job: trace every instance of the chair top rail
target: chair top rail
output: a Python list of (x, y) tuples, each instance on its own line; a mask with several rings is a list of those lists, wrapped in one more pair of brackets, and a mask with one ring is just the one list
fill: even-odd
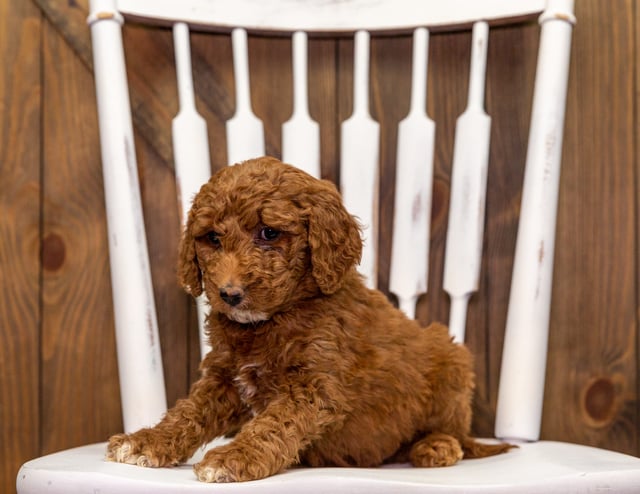
[(467, 27), (477, 20), (484, 20), (493, 24), (510, 23), (532, 19), (544, 10), (548, 0), (387, 0), (180, 0), (92, 0), (92, 11), (95, 15), (101, 6), (116, 3), (119, 12), (135, 21), (165, 24), (176, 22), (186, 22), (195, 29), (216, 30), (229, 30), (235, 27), (243, 27), (250, 31), (260, 33), (291, 32), (300, 30), (315, 33), (339, 34), (363, 30), (392, 33), (407, 32), (422, 26), (435, 30), (448, 30)]

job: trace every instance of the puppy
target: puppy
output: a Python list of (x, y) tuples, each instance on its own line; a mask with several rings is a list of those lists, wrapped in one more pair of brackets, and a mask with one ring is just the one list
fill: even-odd
[(483, 457), (507, 451), (509, 444), (483, 445), (470, 437), (471, 405), (474, 383), (472, 357), (466, 347), (453, 343), (445, 326), (434, 324), (425, 329), (391, 305), (382, 293), (366, 288), (356, 269), (362, 246), (358, 223), (344, 208), (334, 184), (318, 179), (268, 156), (228, 167), (215, 174), (194, 199), (180, 246), (178, 271), (181, 283), (194, 297), (205, 293), (211, 308), (207, 323), (212, 350), (201, 363), (201, 376), (185, 399), (179, 401), (155, 427), (111, 437), (106, 458), (110, 460), (152, 467), (177, 465), (189, 459), (197, 449), (220, 435), (236, 433), (232, 442), (209, 451), (194, 468), (199, 480), (207, 482), (247, 481), (268, 477), (294, 465), (374, 467), (386, 462), (409, 461), (417, 467), (449, 466), (465, 458)]

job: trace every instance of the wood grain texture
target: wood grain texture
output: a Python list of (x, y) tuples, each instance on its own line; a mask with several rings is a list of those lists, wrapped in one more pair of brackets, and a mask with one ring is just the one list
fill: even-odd
[(635, 212), (638, 191), (634, 184), (638, 162), (633, 129), (634, 74), (628, 65), (634, 58), (634, 41), (633, 2), (621, 0), (607, 4), (593, 0), (583, 0), (576, 5), (577, 17), (589, 15), (592, 20), (586, 28), (576, 26), (567, 112), (567, 129), (564, 150), (559, 216), (556, 264), (546, 387), (546, 399), (543, 417), (543, 436), (613, 448), (638, 455), (638, 399), (637, 306), (636, 282), (637, 260), (637, 223)]
[(40, 433), (39, 367), (39, 330), (41, 316), (39, 298), (40, 258), (40, 147), (41, 139), (39, 123), (41, 114), (40, 51), (41, 19), (39, 11), (29, 2), (0, 2), (0, 58), (3, 69), (0, 75), (0, 212), (0, 326), (0, 439), (0, 491), (9, 493), (15, 490), (15, 476), (21, 463), (39, 453), (42, 437)]
[(90, 65), (92, 58), (92, 52), (90, 32), (87, 26), (86, 21), (89, 9), (89, 0), (73, 0), (69, 1), (51, 0), (32, 0), (32, 2), (38, 6), (46, 19), (67, 41), (70, 47), (80, 58), (85, 64)]
[(379, 288), (389, 296), (389, 275), (392, 237), (395, 179), (396, 144), (399, 122), (407, 115), (409, 108), (411, 87), (412, 35), (392, 38), (373, 38), (371, 43), (370, 82), (370, 105), (372, 118), (380, 123), (380, 180), (379, 202), (380, 206), (378, 247), (379, 251), (378, 274)]
[[(639, 163), (638, 156), (639, 148), (637, 144), (640, 140), (640, 121), (638, 117), (640, 110), (640, 101), (638, 97), (638, 88), (640, 88), (640, 54), (640, 31), (637, 27), (640, 23), (640, 10), (635, 4), (630, 16), (634, 21), (633, 40), (633, 55), (632, 62), (635, 69), (635, 90), (631, 107), (633, 108), (633, 127), (635, 145), (629, 161), (636, 171), (634, 176), (635, 220), (633, 227), (636, 241), (638, 241), (638, 232), (640, 232), (640, 200), (639, 196), (640, 186), (640, 175), (637, 170)], [(636, 316), (634, 327), (635, 331), (635, 341), (636, 363), (635, 367), (636, 389), (631, 391), (631, 399), (635, 399), (637, 416), (636, 423), (640, 422), (640, 381), (638, 377), (640, 373), (640, 329), (638, 325), (638, 317)], [(636, 312), (640, 307), (640, 250), (636, 245), (634, 262), (635, 270), (635, 302)], [(640, 427), (636, 427), (634, 433), (637, 448), (634, 454), (640, 456)]]
[(338, 44), (336, 40), (317, 38), (308, 41), (309, 59), (309, 74), (310, 116), (320, 124), (321, 141), (320, 145), (321, 159), (321, 177), (326, 178), (336, 177), (337, 173), (340, 152), (338, 135), (340, 130), (340, 123), (336, 118), (338, 111), (338, 97), (339, 93), (337, 72)]
[[(447, 322), (449, 315), (449, 300), (442, 288), (443, 284), (444, 256), (449, 204), (451, 167), (453, 155), (454, 134), (457, 117), (464, 111), (468, 84), (471, 38), (469, 33), (431, 35), (430, 45), (427, 107), (436, 127), (431, 227), (431, 250), (429, 264), (429, 291), (418, 306), (417, 317), (424, 325), (433, 320)], [(474, 308), (470, 307), (469, 315), (471, 318)]]
[(476, 401), (477, 411), (475, 417), (478, 433), (484, 435), (493, 433), (503, 340), (507, 310), (524, 170), (537, 50), (539, 27), (533, 23), (525, 26), (506, 27), (492, 31), (489, 43), (486, 106), (488, 114), (492, 117), (492, 126), (486, 216), (484, 255), (480, 293), (485, 297), (485, 326), (481, 335), (469, 335), (469, 342), (475, 350), (477, 372), (484, 377), (479, 381)]
[[(134, 125), (143, 131), (154, 144), (156, 151), (165, 162), (170, 162), (172, 156), (170, 139), (166, 141), (166, 133), (161, 131), (168, 112), (175, 104), (175, 97), (169, 99), (161, 92), (154, 98), (148, 99), (149, 85), (154, 82), (143, 75), (147, 72), (141, 69), (147, 65), (153, 66), (164, 65), (169, 72), (173, 62), (173, 55), (170, 34), (164, 36), (164, 41), (160, 41), (149, 33), (150, 29), (145, 29), (143, 34), (135, 34), (141, 31), (128, 25), (124, 32), (125, 39), (132, 38), (131, 44), (141, 43), (136, 50), (127, 54), (128, 67), (134, 64), (134, 69), (128, 74), (131, 78), (130, 96), (132, 107), (138, 109), (133, 115)], [(89, 9), (89, 0), (75, 0), (66, 2), (59, 0), (32, 0), (39, 6), (47, 20), (57, 30), (88, 69), (92, 71), (92, 52), (90, 31), (86, 23)], [(135, 54), (145, 54), (144, 62), (140, 65)]]
[[(12, 492), (17, 466), (27, 458), (56, 449), (99, 440), (121, 428), (103, 202), (89, 36), (85, 22), (88, 0), (10, 0), (0, 5), (0, 59), (6, 69), (0, 77), (0, 249), (0, 458), (12, 458), (0, 466), (0, 492)], [(577, 1), (563, 164), (543, 436), (640, 454), (640, 400), (638, 319), (640, 267), (637, 240), (640, 212), (637, 145), (639, 137), (637, 78), (640, 13), (633, 0)], [(492, 435), (502, 343), (521, 191), (538, 31), (537, 25), (494, 28), (490, 33), (486, 107), (493, 120), (481, 288), (469, 305), (468, 343), (475, 356), (478, 380), (474, 429), (481, 435)], [(185, 394), (196, 376), (199, 357), (193, 305), (175, 282), (175, 253), (179, 230), (169, 124), (177, 109), (171, 31), (126, 24), (124, 31), (139, 168), (169, 401)], [(421, 323), (448, 319), (449, 302), (441, 287), (455, 121), (465, 107), (471, 38), (469, 33), (436, 33), (430, 39), (428, 110), (436, 125), (429, 292), (420, 301), (417, 314)], [(410, 36), (373, 39), (371, 64), (372, 88), (370, 97), (373, 116), (381, 122), (381, 287), (387, 290), (397, 124), (409, 108)], [(321, 125), (322, 176), (338, 182), (339, 124), (351, 114), (353, 47), (351, 39), (311, 38), (309, 64), (310, 113)], [(224, 125), (235, 107), (230, 39), (226, 35), (191, 33), (197, 109), (207, 121), (213, 170), (227, 166)], [(280, 157), (280, 127), (291, 112), (291, 55), (288, 40), (254, 36), (249, 39), (251, 79), (265, 78), (252, 89), (253, 111), (265, 120), (268, 152)], [(45, 36), (40, 44), (41, 22)]]
[(189, 382), (189, 339), (196, 337), (196, 327), (189, 324), (191, 320), (195, 321), (188, 298), (178, 285), (175, 269), (178, 240), (181, 231), (171, 145), (171, 121), (177, 112), (177, 87), (173, 56), (172, 35), (170, 30), (145, 29), (135, 26), (127, 26), (124, 32), (125, 51), (130, 54), (127, 58), (130, 89), (138, 95), (139, 103), (135, 107), (132, 98), (132, 112), (144, 115), (154, 115), (153, 119), (144, 118), (134, 122), (134, 129), (142, 203), (147, 235), (147, 241), (158, 321), (167, 395), (167, 399), (171, 404), (187, 393)]
[[(178, 284), (175, 267), (180, 233), (180, 222), (173, 168), (160, 158), (151, 144), (144, 139), (137, 137), (136, 142), (143, 208), (147, 235), (147, 240), (163, 361), (165, 384), (168, 403), (174, 403), (178, 398), (185, 397), (193, 377), (189, 373), (189, 344), (191, 340), (198, 342), (196, 313), (192, 312), (190, 299)], [(199, 349), (194, 356), (199, 363)]]
[(49, 452), (85, 443), (99, 441), (121, 428), (111, 293), (109, 272), (104, 200), (92, 77), (65, 41), (49, 23), (44, 28), (43, 72), (44, 76), (43, 121), (43, 199), (42, 350), (42, 377), (41, 390), (43, 442), (41, 451)]

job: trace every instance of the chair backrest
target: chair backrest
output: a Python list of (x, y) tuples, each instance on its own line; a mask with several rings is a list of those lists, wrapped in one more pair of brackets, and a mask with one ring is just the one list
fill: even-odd
[[(353, 112), (340, 126), (340, 185), (347, 208), (365, 225), (365, 251), (361, 268), (370, 286), (376, 286), (378, 277), (379, 172), (381, 128), (370, 114), (370, 38), (412, 32), (413, 40), (412, 65), (401, 69), (412, 72), (410, 112), (398, 127), (395, 165), (395, 194), (389, 290), (397, 297), (400, 307), (413, 318), (418, 297), (427, 290), (433, 174), (435, 123), (427, 116), (427, 69), (429, 33), (434, 31), (472, 29), (467, 107), (457, 120), (453, 154), (443, 288), (451, 296), (450, 327), (453, 338), (464, 342), (467, 306), (471, 294), (478, 289), (482, 254), (491, 119), (484, 111), (485, 83), (490, 26), (539, 18), (541, 30), (520, 216), (505, 337), (496, 424), (497, 437), (534, 440), (539, 436), (544, 380), (562, 137), (573, 17), (573, 0), (452, 0), (445, 2), (418, 0), (345, 0), (340, 2), (273, 0), (91, 0), (90, 24), (92, 33), (116, 323), (118, 357), (125, 429), (129, 431), (155, 422), (166, 409), (158, 330), (142, 214), (121, 30), (123, 18), (173, 27), (180, 109), (172, 125), (176, 177), (183, 214), (188, 210), (192, 196), (211, 173), (207, 125), (196, 109), (189, 44), (190, 30), (211, 30), (230, 33), (232, 40), (236, 108), (225, 128), (229, 164), (265, 154), (265, 128), (252, 111), (247, 41), (248, 35), (291, 36), (293, 68), (293, 113), (282, 129), (282, 158), (320, 177), (320, 129), (309, 113), (308, 75), (314, 61), (308, 59), (308, 36), (354, 37)], [(203, 320), (204, 304), (199, 301), (199, 316)]]

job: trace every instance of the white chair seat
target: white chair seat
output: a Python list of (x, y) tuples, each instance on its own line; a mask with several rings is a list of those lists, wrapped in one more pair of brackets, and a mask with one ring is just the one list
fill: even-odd
[(413, 468), (407, 465), (391, 465), (379, 468), (295, 468), (264, 480), (234, 484), (206, 484), (197, 481), (191, 466), (204, 452), (199, 452), (188, 464), (173, 468), (151, 469), (103, 461), (106, 443), (93, 444), (49, 455), (26, 463), (20, 470), (17, 483), (22, 494), (51, 493), (78, 494), (209, 492), (231, 492), (312, 494), (345, 492), (370, 494), (395, 492), (410, 493), (510, 493), (514, 491), (532, 493), (581, 493), (594, 492), (593, 487), (598, 486), (598, 492), (617, 493), (640, 493), (640, 459), (627, 455), (585, 446), (549, 441), (521, 444), (520, 448), (503, 455), (483, 459), (465, 460), (452, 467), (427, 469)]

